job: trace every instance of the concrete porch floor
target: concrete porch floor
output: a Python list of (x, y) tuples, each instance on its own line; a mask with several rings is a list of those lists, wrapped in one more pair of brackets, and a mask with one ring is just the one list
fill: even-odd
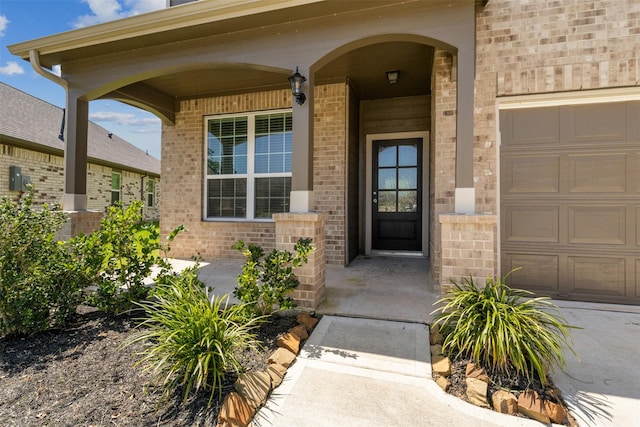
[[(321, 314), (423, 323), (428, 323), (431, 318), (430, 314), (434, 309), (433, 305), (439, 297), (439, 293), (434, 287), (430, 269), (430, 261), (422, 257), (408, 256), (377, 255), (368, 257), (358, 257), (347, 266), (327, 265), (326, 276), (326, 292), (324, 301), (316, 311)], [(202, 281), (213, 288), (213, 294), (229, 294), (233, 292), (243, 264), (243, 260), (217, 260), (210, 263), (200, 263), (199, 276)], [(189, 261), (171, 260), (176, 270), (180, 270), (193, 263)]]

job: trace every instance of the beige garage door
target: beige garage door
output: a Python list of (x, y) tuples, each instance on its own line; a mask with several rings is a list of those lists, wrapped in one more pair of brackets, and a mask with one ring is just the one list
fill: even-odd
[(504, 110), (500, 113), (501, 145), (501, 252), (503, 274), (517, 267), (523, 268), (513, 275), (512, 285), (555, 297), (587, 301), (640, 304), (640, 102), (615, 103)]

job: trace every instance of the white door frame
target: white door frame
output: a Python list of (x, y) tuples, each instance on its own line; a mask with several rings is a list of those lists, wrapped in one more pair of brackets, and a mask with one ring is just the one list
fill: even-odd
[(429, 131), (417, 131), (415, 132), (405, 132), (374, 134), (366, 134), (365, 157), (366, 157), (365, 180), (365, 222), (364, 226), (365, 234), (365, 255), (370, 255), (372, 250), (372, 188), (373, 142), (377, 140), (395, 140), (417, 138), (422, 138), (422, 202), (422, 214), (421, 218), (422, 254), (428, 253), (430, 223), (429, 225), (429, 167), (430, 163), (429, 154)]

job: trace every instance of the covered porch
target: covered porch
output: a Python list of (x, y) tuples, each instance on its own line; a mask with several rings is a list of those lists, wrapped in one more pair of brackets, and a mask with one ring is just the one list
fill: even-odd
[[(320, 314), (422, 323), (430, 323), (434, 303), (441, 297), (432, 276), (428, 262), (417, 256), (405, 257), (382, 255), (374, 255), (369, 257), (357, 257), (346, 267), (334, 265), (327, 265), (325, 298), (315, 311)], [(242, 261), (225, 259), (213, 261), (209, 263), (203, 262), (199, 270), (199, 277), (208, 286), (213, 287), (213, 294), (219, 295), (232, 293), (237, 283), (237, 278), (241, 271)], [(186, 260), (171, 260), (177, 270), (194, 263)]]

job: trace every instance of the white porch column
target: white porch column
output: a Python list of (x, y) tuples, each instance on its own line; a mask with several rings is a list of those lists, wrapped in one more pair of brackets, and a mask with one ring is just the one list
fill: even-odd
[(87, 211), (87, 145), (88, 123), (88, 101), (80, 99), (70, 88), (67, 92), (66, 111), (66, 127), (64, 158), (64, 193), (62, 202), (63, 208), (67, 211)]
[(290, 212), (301, 213), (312, 211), (314, 202), (313, 197), (313, 134), (314, 112), (314, 79), (307, 66), (298, 68), (299, 72), (307, 79), (304, 85), (304, 92), (306, 96), (306, 102), (300, 106), (295, 99), (292, 100), (293, 108), (292, 118), (293, 124), (292, 182), (292, 190), (290, 196)]

